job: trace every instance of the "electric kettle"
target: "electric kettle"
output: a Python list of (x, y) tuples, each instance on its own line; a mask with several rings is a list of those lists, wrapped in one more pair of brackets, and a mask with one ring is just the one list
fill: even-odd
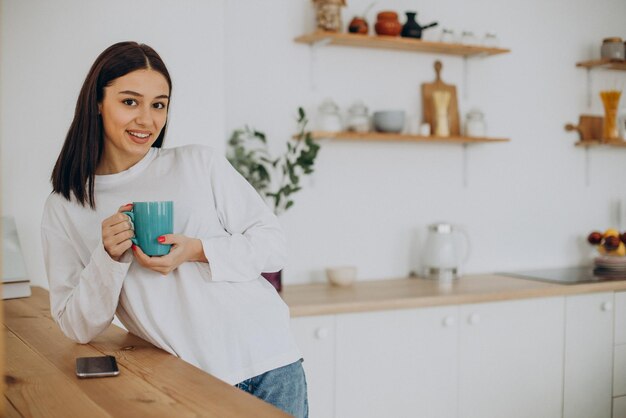
[(446, 223), (436, 223), (428, 226), (428, 234), (425, 242), (422, 259), (423, 273), (424, 277), (441, 280), (451, 280), (461, 276), (462, 266), (468, 259), (470, 251), (470, 241), (468, 236), (463, 228)]

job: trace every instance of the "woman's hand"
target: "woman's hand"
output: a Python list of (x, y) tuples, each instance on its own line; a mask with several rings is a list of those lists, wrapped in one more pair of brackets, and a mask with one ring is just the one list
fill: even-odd
[(187, 261), (208, 262), (204, 254), (202, 243), (199, 239), (190, 238), (181, 234), (167, 234), (159, 237), (160, 244), (173, 244), (168, 255), (151, 257), (147, 255), (136, 245), (132, 246), (135, 258), (142, 266), (160, 273), (165, 276), (178, 267), (178, 266)]
[(102, 222), (102, 240), (105, 250), (113, 260), (118, 261), (125, 251), (129, 249), (132, 245), (132, 241), (129, 239), (134, 236), (134, 232), (129, 221), (129, 217), (121, 212), (132, 210), (132, 204), (128, 204), (119, 208), (117, 213), (106, 219)]

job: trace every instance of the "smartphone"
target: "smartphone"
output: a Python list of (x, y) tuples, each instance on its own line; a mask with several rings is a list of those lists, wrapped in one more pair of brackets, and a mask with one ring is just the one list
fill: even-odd
[(76, 359), (76, 375), (80, 378), (101, 377), (116, 376), (120, 373), (114, 356), (100, 356), (98, 357), (80, 357)]

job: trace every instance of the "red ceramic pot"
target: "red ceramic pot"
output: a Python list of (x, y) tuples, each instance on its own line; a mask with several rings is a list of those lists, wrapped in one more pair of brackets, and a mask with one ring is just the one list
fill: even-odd
[(382, 11), (377, 14), (377, 21), (375, 25), (375, 30), (378, 35), (387, 36), (398, 36), (402, 30), (402, 26), (398, 19), (398, 13), (391, 11)]
[(368, 32), (368, 25), (367, 21), (363, 18), (359, 17), (354, 17), (351, 21), (348, 26), (348, 31), (351, 33), (363, 34), (367, 34)]

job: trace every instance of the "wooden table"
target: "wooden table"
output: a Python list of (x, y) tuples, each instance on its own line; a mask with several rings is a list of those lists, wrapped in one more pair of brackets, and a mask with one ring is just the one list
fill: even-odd
[[(220, 380), (139, 338), (113, 325), (89, 344), (81, 345), (65, 337), (50, 316), (48, 291), (34, 286), (31, 298), (4, 301), (4, 326), (6, 353), (6, 383), (5, 400), (7, 417), (163, 417), (287, 417), (288, 415), (268, 404)], [(118, 377), (80, 379), (75, 376), (75, 357), (115, 355), (121, 372)]]

